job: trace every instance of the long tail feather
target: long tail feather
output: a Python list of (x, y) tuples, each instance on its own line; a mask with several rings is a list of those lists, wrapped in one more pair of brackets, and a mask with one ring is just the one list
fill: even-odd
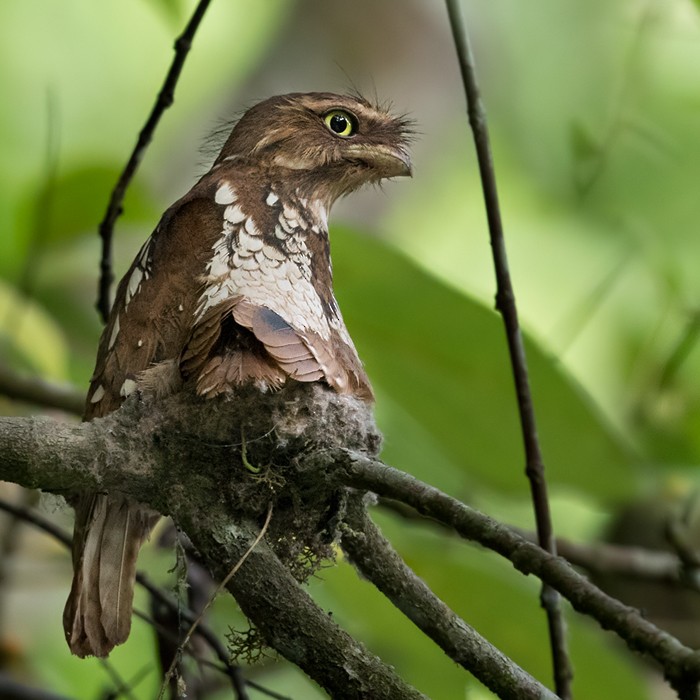
[(94, 494), (84, 496), (76, 510), (76, 521), (73, 550), (74, 576), (72, 588), (64, 611), (64, 629), (71, 652), (80, 657), (91, 656), (106, 657), (114, 646), (124, 642), (129, 636), (138, 551), (159, 517), (154, 511), (124, 498)]

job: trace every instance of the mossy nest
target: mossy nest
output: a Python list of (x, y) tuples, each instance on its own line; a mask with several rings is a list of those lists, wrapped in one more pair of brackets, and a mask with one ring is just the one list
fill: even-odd
[(126, 450), (133, 446), (135, 455), (140, 451), (134, 441), (150, 441), (161, 458), (148, 465), (161, 484), (172, 484), (165, 491), (163, 512), (181, 512), (188, 500), (201, 511), (202, 503), (223, 505), (234, 520), (262, 522), (272, 505), (272, 515), (266, 539), (299, 580), (307, 578), (324, 559), (332, 558), (332, 548), (343, 514), (347, 490), (329, 477), (332, 455), (345, 448), (374, 458), (380, 450), (381, 438), (374, 421), (371, 405), (355, 398), (338, 394), (324, 385), (291, 382), (279, 391), (263, 392), (253, 387), (242, 388), (234, 394), (203, 400), (187, 390), (162, 400), (142, 395), (131, 397), (115, 416), (114, 432), (119, 431)]

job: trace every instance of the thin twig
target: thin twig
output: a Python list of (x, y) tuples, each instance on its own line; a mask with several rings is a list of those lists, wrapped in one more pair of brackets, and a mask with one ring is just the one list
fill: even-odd
[(114, 685), (114, 690), (109, 693), (108, 697), (116, 699), (124, 695), (129, 700), (136, 700), (131, 684), (126, 681), (117, 670), (112, 662), (106, 658), (99, 658), (99, 663)]
[(660, 391), (667, 390), (676, 379), (680, 370), (695, 347), (700, 339), (700, 312), (694, 309), (689, 315), (689, 317), (678, 339), (671, 352), (664, 363), (659, 374), (657, 390)]
[[(197, 628), (196, 632), (208, 645), (222, 664), (222, 669), (230, 679), (237, 700), (246, 700), (247, 695), (245, 689), (245, 685), (250, 683), (243, 677), (240, 667), (231, 663), (226, 648), (214, 632), (206, 625), (200, 622)], [(197, 621), (198, 615), (193, 611), (180, 605), (160, 588), (151, 582), (149, 578), (142, 572), (137, 572), (137, 581), (144, 588), (156, 599), (172, 610), (180, 614), (182, 621), (191, 625)]]
[(551, 555), (540, 547), (525, 540), (508, 527), (409, 475), (358, 453), (347, 453), (335, 455), (339, 479), (347, 485), (406, 503), (423, 515), (450, 526), (464, 538), (477, 542), (505, 557), (522, 573), (534, 575), (566, 597), (576, 610), (593, 618), (605, 629), (615, 632), (632, 650), (646, 655), (653, 659), (663, 668), (666, 679), (683, 698), (700, 698), (691, 692), (694, 687), (697, 692), (700, 679), (700, 653), (685, 646), (677, 639), (645, 619), (639, 611), (606, 594), (577, 572), (561, 557)]
[[(220, 651), (216, 653), (221, 663), (214, 662), (195, 653), (191, 646), (182, 650), (198, 663), (228, 676), (232, 681), (236, 700), (248, 700), (247, 686), (268, 697), (278, 700), (293, 700), (288, 696), (283, 695), (251, 680), (240, 677), (241, 685), (235, 684), (231, 671), (240, 671), (239, 667), (231, 665), (228, 659), (228, 655), (224, 646), (218, 638), (214, 636), (210, 629), (200, 623), (195, 633), (205, 638), (212, 648), (217, 647)], [(139, 610), (135, 609), (133, 614), (138, 617), (154, 628), (159, 627), (158, 623), (151, 617)], [(174, 641), (176, 636), (171, 631), (160, 625), (160, 631), (164, 634), (170, 635)], [(191, 616), (192, 620), (196, 618), (195, 614), (191, 611), (187, 610), (185, 614)], [(212, 635), (211, 640), (205, 635)]]
[(254, 681), (247, 679), (246, 683), (250, 688), (254, 689), (263, 694), (275, 700), (294, 700), (289, 696), (284, 695), (271, 690), (259, 684)]
[(341, 545), (353, 565), (420, 629), (430, 638), (453, 660), (471, 673), (502, 700), (555, 700), (556, 696), (468, 625), (431, 591), (429, 587), (410, 569), (367, 514), (364, 506), (357, 497), (348, 507), (346, 518), (347, 527), (342, 531)]
[[(556, 547), (547, 492), (544, 464), (538, 436), (525, 351), (519, 324), (514, 292), (510, 275), (485, 112), (478, 86), (473, 55), (465, 23), (458, 0), (447, 0), (447, 6), (467, 99), (467, 109), (476, 149), (489, 227), (490, 238), (497, 282), (496, 307), (501, 314), (504, 322), (515, 385), (526, 460), (526, 472), (530, 485), (540, 546), (552, 555), (556, 555)], [(542, 585), (541, 603), (547, 615), (553, 662), (553, 667), (556, 693), (564, 700), (570, 700), (573, 671), (567, 648), (565, 623), (558, 594), (549, 585)]]
[[(222, 664), (224, 672), (228, 675), (239, 700), (244, 700), (246, 696), (244, 688), (245, 684), (272, 697), (276, 697), (274, 693), (260, 685), (244, 679), (239, 667), (231, 664), (225, 647), (213, 631), (206, 625), (200, 622), (197, 627), (197, 633), (209, 646)], [(43, 531), (70, 549), (72, 545), (72, 537), (62, 529), (33, 509), (11, 503), (0, 498), (0, 510), (11, 514), (18, 519), (26, 522)], [(172, 610), (178, 610), (178, 604), (174, 599), (157, 586), (142, 572), (137, 572), (136, 581), (152, 596)], [(194, 624), (198, 617), (192, 610), (179, 608), (184, 622)]]
[(36, 377), (27, 377), (14, 373), (4, 365), (0, 363), (0, 394), (12, 399), (34, 404), (47, 408), (58, 409), (72, 414), (81, 415), (84, 409), (85, 395), (70, 385), (62, 385), (45, 381)]
[[(228, 677), (232, 682), (232, 688), (234, 692), (234, 696), (236, 700), (250, 700), (246, 687), (247, 681), (241, 677), (241, 685), (243, 692), (239, 693), (239, 686), (233, 682), (230, 671), (233, 667), (229, 664), (217, 663), (199, 654), (194, 650), (192, 644), (182, 651), (196, 662), (198, 666), (203, 666), (216, 671)], [(134, 607), (133, 615), (148, 624), (156, 633), (174, 644), (179, 644), (179, 638), (176, 632), (171, 628), (159, 622), (153, 617)], [(270, 697), (275, 697), (270, 690), (264, 689), (262, 692), (270, 694)], [(202, 626), (196, 630), (196, 635), (201, 636)], [(225, 650), (222, 644), (221, 649)]]
[[(10, 587), (11, 577), (14, 570), (12, 563), (13, 556), (19, 548), (21, 541), (21, 528), (27, 523), (9, 513), (0, 536), (0, 630), (5, 630), (5, 615), (8, 602), (8, 592)], [(32, 507), (39, 499), (39, 491), (21, 489), (19, 496), (21, 507)]]
[[(671, 552), (641, 547), (600, 542), (589, 543), (572, 541), (565, 538), (556, 537), (557, 553), (573, 565), (586, 570), (589, 574), (618, 576), (640, 581), (660, 583), (693, 590), (700, 592), (700, 579), (695, 568), (689, 569), (678, 556)], [(422, 515), (409, 506), (389, 498), (381, 497), (379, 501), (379, 507), (406, 520), (421, 521), (440, 528), (443, 533), (451, 531), (449, 527), (440, 522)], [(511, 530), (530, 542), (537, 543), (537, 537), (534, 532), (510, 525)]]
[(122, 212), (122, 205), (126, 191), (137, 169), (162, 115), (173, 103), (175, 89), (195, 34), (211, 0), (200, 0), (185, 29), (174, 45), (175, 55), (166, 77), (150, 114), (140, 133), (135, 147), (112, 192), (107, 210), (99, 228), (99, 234), (102, 241), (102, 248), (97, 306), (103, 322), (107, 321), (111, 305), (111, 288), (114, 278), (112, 268), (112, 239), (115, 222)]
[[(571, 541), (563, 538), (557, 538), (558, 553), (571, 564), (586, 570), (589, 574), (619, 576), (640, 581), (668, 584), (678, 587), (700, 591), (700, 581), (693, 571), (687, 570), (680, 558), (671, 552), (599, 542), (591, 544)], [(529, 541), (536, 542), (535, 534), (516, 528), (510, 528)]]
[(633, 68), (643, 43), (644, 35), (653, 18), (653, 0), (644, 7), (623, 60), (623, 68), (610, 113), (607, 124), (594, 152), (594, 156), (587, 172), (574, 172), (574, 185), (578, 196), (582, 202), (587, 198), (604, 173), (609, 162), (615, 142), (625, 130), (623, 115), (624, 102), (630, 89), (634, 82)]
[(0, 698), (10, 698), (13, 700), (72, 700), (67, 696), (59, 695), (52, 692), (25, 686), (10, 678), (4, 671), (0, 671)]
[(179, 650), (164, 677), (158, 696), (158, 700), (161, 700), (174, 671), (178, 659), (184, 648), (188, 645), (191, 638), (207, 612), (219, 594), (226, 586), (264, 537), (270, 522), (272, 514), (272, 504), (270, 504), (267, 513), (265, 521), (259, 533), (244, 554), (239, 559), (227, 575), (223, 578), (195, 621), (193, 622), (181, 643), (180, 642)]
[(72, 548), (72, 539), (69, 534), (34, 510), (29, 508), (11, 503), (3, 499), (0, 499), (0, 510), (4, 511), (11, 514), (15, 517), (31, 524), (48, 534), (68, 548)]

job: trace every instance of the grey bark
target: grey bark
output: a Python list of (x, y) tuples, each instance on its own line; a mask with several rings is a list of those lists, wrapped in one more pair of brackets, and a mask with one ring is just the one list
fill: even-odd
[[(189, 536), (204, 564), (216, 577), (224, 578), (248, 548), (271, 501), (275, 502), (268, 540), (275, 543), (275, 551), (266, 543), (259, 544), (228, 585), (244, 612), (269, 645), (305, 671), (334, 698), (420, 698), (425, 697), (398, 677), (396, 672), (339, 627), (303, 590), (298, 580), (309, 570), (295, 561), (305, 546), (322, 556), (327, 552), (333, 515), (329, 508), (342, 488), (317, 475), (321, 462), (301, 457), (336, 448), (340, 441), (375, 455), (380, 443), (368, 406), (317, 387), (296, 387), (266, 396), (256, 391), (244, 392), (234, 400), (205, 401), (183, 394), (158, 402), (137, 395), (111, 416), (83, 424), (67, 424), (44, 418), (0, 418), (0, 478), (26, 486), (64, 494), (80, 489), (119, 492), (171, 516)], [(260, 474), (251, 473), (241, 459), (242, 433), (246, 441), (247, 463), (260, 466)]]

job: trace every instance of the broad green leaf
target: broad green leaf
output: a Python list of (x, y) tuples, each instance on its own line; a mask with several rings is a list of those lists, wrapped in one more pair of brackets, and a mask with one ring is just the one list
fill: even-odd
[[(440, 453), (461, 469), (465, 481), (500, 489), (525, 491), (524, 460), (513, 386), (501, 320), (493, 311), (429, 275), (394, 249), (376, 240), (338, 227), (331, 233), (336, 274), (336, 286), (346, 320), (373, 382), (439, 445)], [(615, 436), (585, 394), (551, 357), (530, 340), (526, 341), (535, 404), (549, 480), (555, 484), (570, 486), (611, 499), (628, 491), (635, 475), (632, 456)], [(400, 442), (402, 450), (422, 449), (420, 432), (405, 431), (400, 434), (388, 433), (386, 459), (391, 460), (392, 446)]]
[[(27, 230), (27, 245), (31, 245), (31, 237), (39, 238), (39, 250), (43, 249), (47, 243), (56, 243), (87, 234), (97, 235), (98, 225), (104, 216), (110, 196), (120, 174), (120, 166), (115, 164), (85, 164), (68, 171), (60, 173), (48, 192), (43, 185), (35, 192), (30, 192), (22, 207), (19, 224)], [(117, 230), (126, 223), (146, 220), (150, 223), (158, 218), (158, 214), (143, 186), (141, 180), (137, 179), (130, 185), (123, 206), (123, 215), (118, 219)]]

